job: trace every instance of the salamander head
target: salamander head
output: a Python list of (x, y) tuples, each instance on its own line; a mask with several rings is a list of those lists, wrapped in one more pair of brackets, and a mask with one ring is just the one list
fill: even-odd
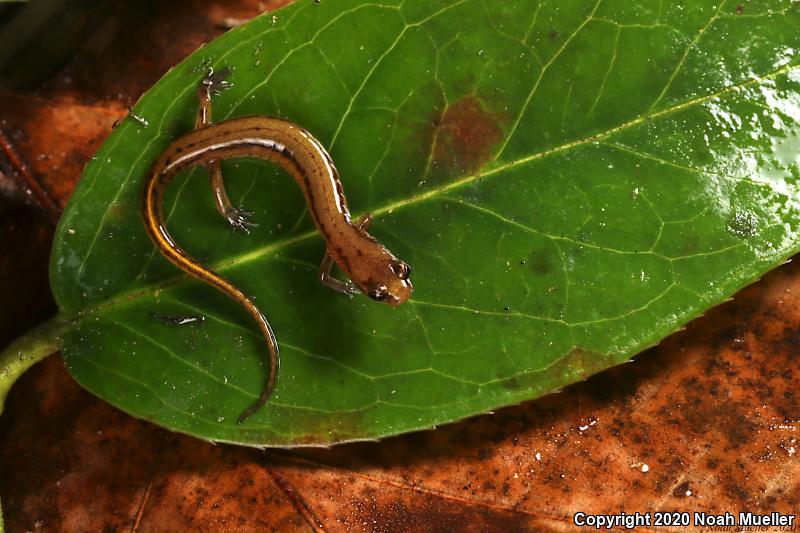
[(380, 276), (377, 281), (373, 278), (366, 285), (364, 293), (373, 300), (386, 303), (393, 306), (399, 305), (406, 301), (411, 295), (413, 288), (412, 284), (409, 278), (411, 271), (410, 265), (396, 258), (392, 258), (391, 260), (385, 263), (381, 269)]

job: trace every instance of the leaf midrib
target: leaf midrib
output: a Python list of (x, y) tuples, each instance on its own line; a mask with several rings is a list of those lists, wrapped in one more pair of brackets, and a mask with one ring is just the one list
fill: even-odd
[[(691, 99), (653, 113), (646, 114), (604, 131), (498, 165), (496, 160), (480, 171), (417, 195), (390, 203), (370, 211), (375, 217), (438, 197), (450, 191), (480, 180), (552, 155), (601, 140), (650, 120), (657, 119), (669, 115), (777, 77), (800, 67), (792, 64), (787, 64), (762, 76), (753, 77), (739, 84), (726, 87), (716, 92)], [(233, 267), (246, 264), (318, 235), (318, 231), (314, 229), (295, 236), (264, 245), (250, 252), (219, 260), (210, 264), (210, 268), (217, 272), (223, 272)], [(126, 292), (120, 293), (116, 296), (89, 306), (77, 309), (72, 314), (92, 314), (105, 309), (115, 308), (143, 296), (153, 294), (189, 278), (187, 275), (177, 275), (160, 282)]]

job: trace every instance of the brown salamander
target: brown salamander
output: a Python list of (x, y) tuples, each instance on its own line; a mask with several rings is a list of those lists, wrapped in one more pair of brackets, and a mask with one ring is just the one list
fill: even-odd
[[(194, 166), (203, 166), (208, 169), (217, 209), (234, 229), (246, 232), (255, 225), (248, 220), (250, 213), (233, 207), (224, 188), (220, 162), (227, 158), (246, 157), (261, 159), (278, 164), (293, 176), (302, 190), (311, 216), (326, 242), (327, 250), (319, 269), (319, 280), (326, 285), (349, 296), (362, 292), (374, 300), (396, 306), (406, 301), (411, 294), (410, 267), (397, 258), (366, 231), (373, 219), (368, 213), (356, 223), (352, 222), (337, 171), (330, 156), (322, 145), (311, 133), (289, 121), (263, 116), (253, 116), (236, 118), (213, 124), (211, 120), (211, 98), (230, 86), (225, 80), (226, 69), (215, 75), (212, 71), (202, 81), (197, 90), (199, 102), (195, 129), (172, 142), (156, 160), (146, 181), (143, 195), (142, 212), (146, 231), (161, 254), (183, 271), (212, 285), (242, 305), (255, 320), (267, 344), (270, 367), (267, 383), (256, 402), (242, 412), (238, 419), (240, 423), (266, 403), (275, 386), (279, 365), (279, 348), (269, 322), (249, 297), (229, 282), (191, 257), (176, 244), (166, 228), (162, 210), (163, 193), (173, 177), (182, 170)], [(334, 260), (350, 280), (342, 281), (330, 275)]]

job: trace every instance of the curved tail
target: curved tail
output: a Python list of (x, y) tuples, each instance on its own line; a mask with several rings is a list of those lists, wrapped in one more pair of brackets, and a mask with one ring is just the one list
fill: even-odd
[(143, 199), (142, 212), (147, 233), (160, 253), (172, 263), (184, 272), (213, 286), (243, 306), (256, 322), (265, 340), (269, 353), (269, 374), (267, 382), (258, 399), (238, 416), (237, 422), (242, 423), (266, 403), (274, 390), (279, 368), (279, 350), (277, 342), (269, 322), (248, 296), (229, 282), (211, 270), (203, 266), (180, 248), (173, 240), (164, 223), (162, 213), (162, 193), (169, 178), (160, 172), (153, 172), (147, 182)]

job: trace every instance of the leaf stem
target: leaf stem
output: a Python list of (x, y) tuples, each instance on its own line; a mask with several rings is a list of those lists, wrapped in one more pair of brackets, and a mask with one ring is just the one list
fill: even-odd
[(17, 379), (21, 375), (29, 368), (61, 348), (61, 335), (70, 325), (72, 321), (68, 319), (61, 314), (57, 314), (54, 318), (29, 330), (0, 352), (0, 414), (2, 413), (5, 400), (10, 388)]

